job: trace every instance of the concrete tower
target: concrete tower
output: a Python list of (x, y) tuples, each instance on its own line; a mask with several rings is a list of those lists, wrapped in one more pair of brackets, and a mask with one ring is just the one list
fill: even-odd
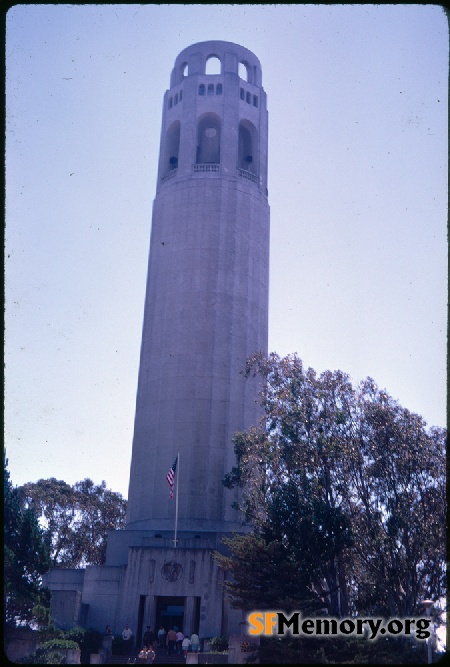
[[(223, 489), (221, 480), (234, 463), (233, 434), (258, 422), (257, 389), (254, 380), (244, 380), (242, 374), (247, 356), (257, 351), (267, 352), (269, 244), (269, 208), (267, 200), (267, 119), (266, 96), (261, 84), (261, 66), (254, 54), (242, 47), (228, 42), (210, 41), (190, 46), (179, 54), (172, 69), (170, 88), (164, 95), (157, 189), (154, 204), (129, 490), (127, 528), (174, 532), (174, 506), (168, 499), (168, 487), (165, 476), (179, 451), (179, 538), (188, 531), (221, 533), (239, 529), (239, 521), (231, 507), (233, 495)], [(212, 61), (220, 73), (207, 74)]]
[[(80, 625), (103, 630), (107, 622), (119, 633), (128, 622), (140, 643), (144, 627), (180, 626), (187, 635), (196, 630), (201, 638), (242, 633), (242, 614), (230, 608), (223, 592), (224, 573), (213, 558), (213, 550), (223, 548), (220, 537), (242, 527), (233, 505), (233, 493), (223, 488), (222, 479), (235, 463), (232, 435), (259, 422), (256, 380), (242, 375), (248, 355), (258, 351), (267, 352), (269, 244), (269, 208), (267, 200), (267, 111), (259, 61), (249, 50), (230, 42), (210, 41), (190, 46), (178, 55), (164, 99), (157, 188), (154, 204), (137, 397), (126, 529), (109, 533), (105, 566), (89, 566), (84, 570), (53, 570), (44, 578), (52, 593), (53, 616), (60, 627)], [(176, 478), (179, 485), (178, 541), (174, 543), (175, 502), (170, 499), (166, 475), (179, 452), (180, 460)], [(209, 73), (212, 61), (217, 73)]]

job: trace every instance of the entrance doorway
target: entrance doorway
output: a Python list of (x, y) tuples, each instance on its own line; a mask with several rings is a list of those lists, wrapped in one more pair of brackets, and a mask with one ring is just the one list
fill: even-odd
[(185, 605), (185, 597), (176, 597), (163, 596), (157, 597), (156, 604), (156, 626), (155, 624), (156, 634), (161, 625), (165, 629), (167, 634), (169, 629), (174, 628), (183, 629)]

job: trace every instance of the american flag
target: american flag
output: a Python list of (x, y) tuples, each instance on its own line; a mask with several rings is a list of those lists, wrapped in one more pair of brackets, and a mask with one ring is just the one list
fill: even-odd
[(175, 473), (177, 465), (178, 456), (177, 456), (168, 473), (166, 476), (166, 479), (170, 487), (170, 491), (169, 498), (173, 499), (173, 488), (175, 476)]

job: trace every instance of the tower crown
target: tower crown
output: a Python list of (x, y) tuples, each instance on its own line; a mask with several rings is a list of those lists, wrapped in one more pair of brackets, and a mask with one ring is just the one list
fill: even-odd
[(267, 196), (267, 135), (268, 123), (265, 93), (261, 83), (262, 77), (260, 61), (252, 52), (237, 44), (221, 41), (208, 41), (195, 44), (183, 50), (177, 57), (171, 74), (170, 87), (164, 97), (158, 179), (157, 188), (166, 187), (186, 178), (233, 178), (251, 183)]
[(258, 58), (249, 50), (232, 42), (220, 41), (206, 41), (189, 46), (177, 56), (171, 76), (171, 87), (181, 83), (186, 76), (206, 74), (207, 64), (210, 59), (217, 59), (220, 63), (220, 74), (228, 73), (239, 74), (239, 64), (243, 65), (246, 72), (246, 78), (247, 82), (257, 86), (261, 86), (261, 66)]

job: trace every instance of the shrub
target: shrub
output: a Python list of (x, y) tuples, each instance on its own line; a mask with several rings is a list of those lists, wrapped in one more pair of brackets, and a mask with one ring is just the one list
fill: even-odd
[(228, 638), (224, 636), (217, 636), (219, 637), (215, 637), (210, 640), (210, 647), (212, 651), (223, 652), (228, 650), (229, 642), (228, 643)]
[(40, 645), (34, 653), (22, 659), (19, 663), (26, 664), (65, 664), (65, 654), (59, 649), (79, 649), (78, 643), (70, 640), (62, 639), (52, 639)]
[(78, 644), (81, 651), (81, 655), (80, 658), (81, 664), (90, 664), (90, 653), (97, 653), (102, 645), (102, 633), (90, 628), (85, 628), (77, 626), (66, 632), (64, 634), (65, 639), (74, 641)]

